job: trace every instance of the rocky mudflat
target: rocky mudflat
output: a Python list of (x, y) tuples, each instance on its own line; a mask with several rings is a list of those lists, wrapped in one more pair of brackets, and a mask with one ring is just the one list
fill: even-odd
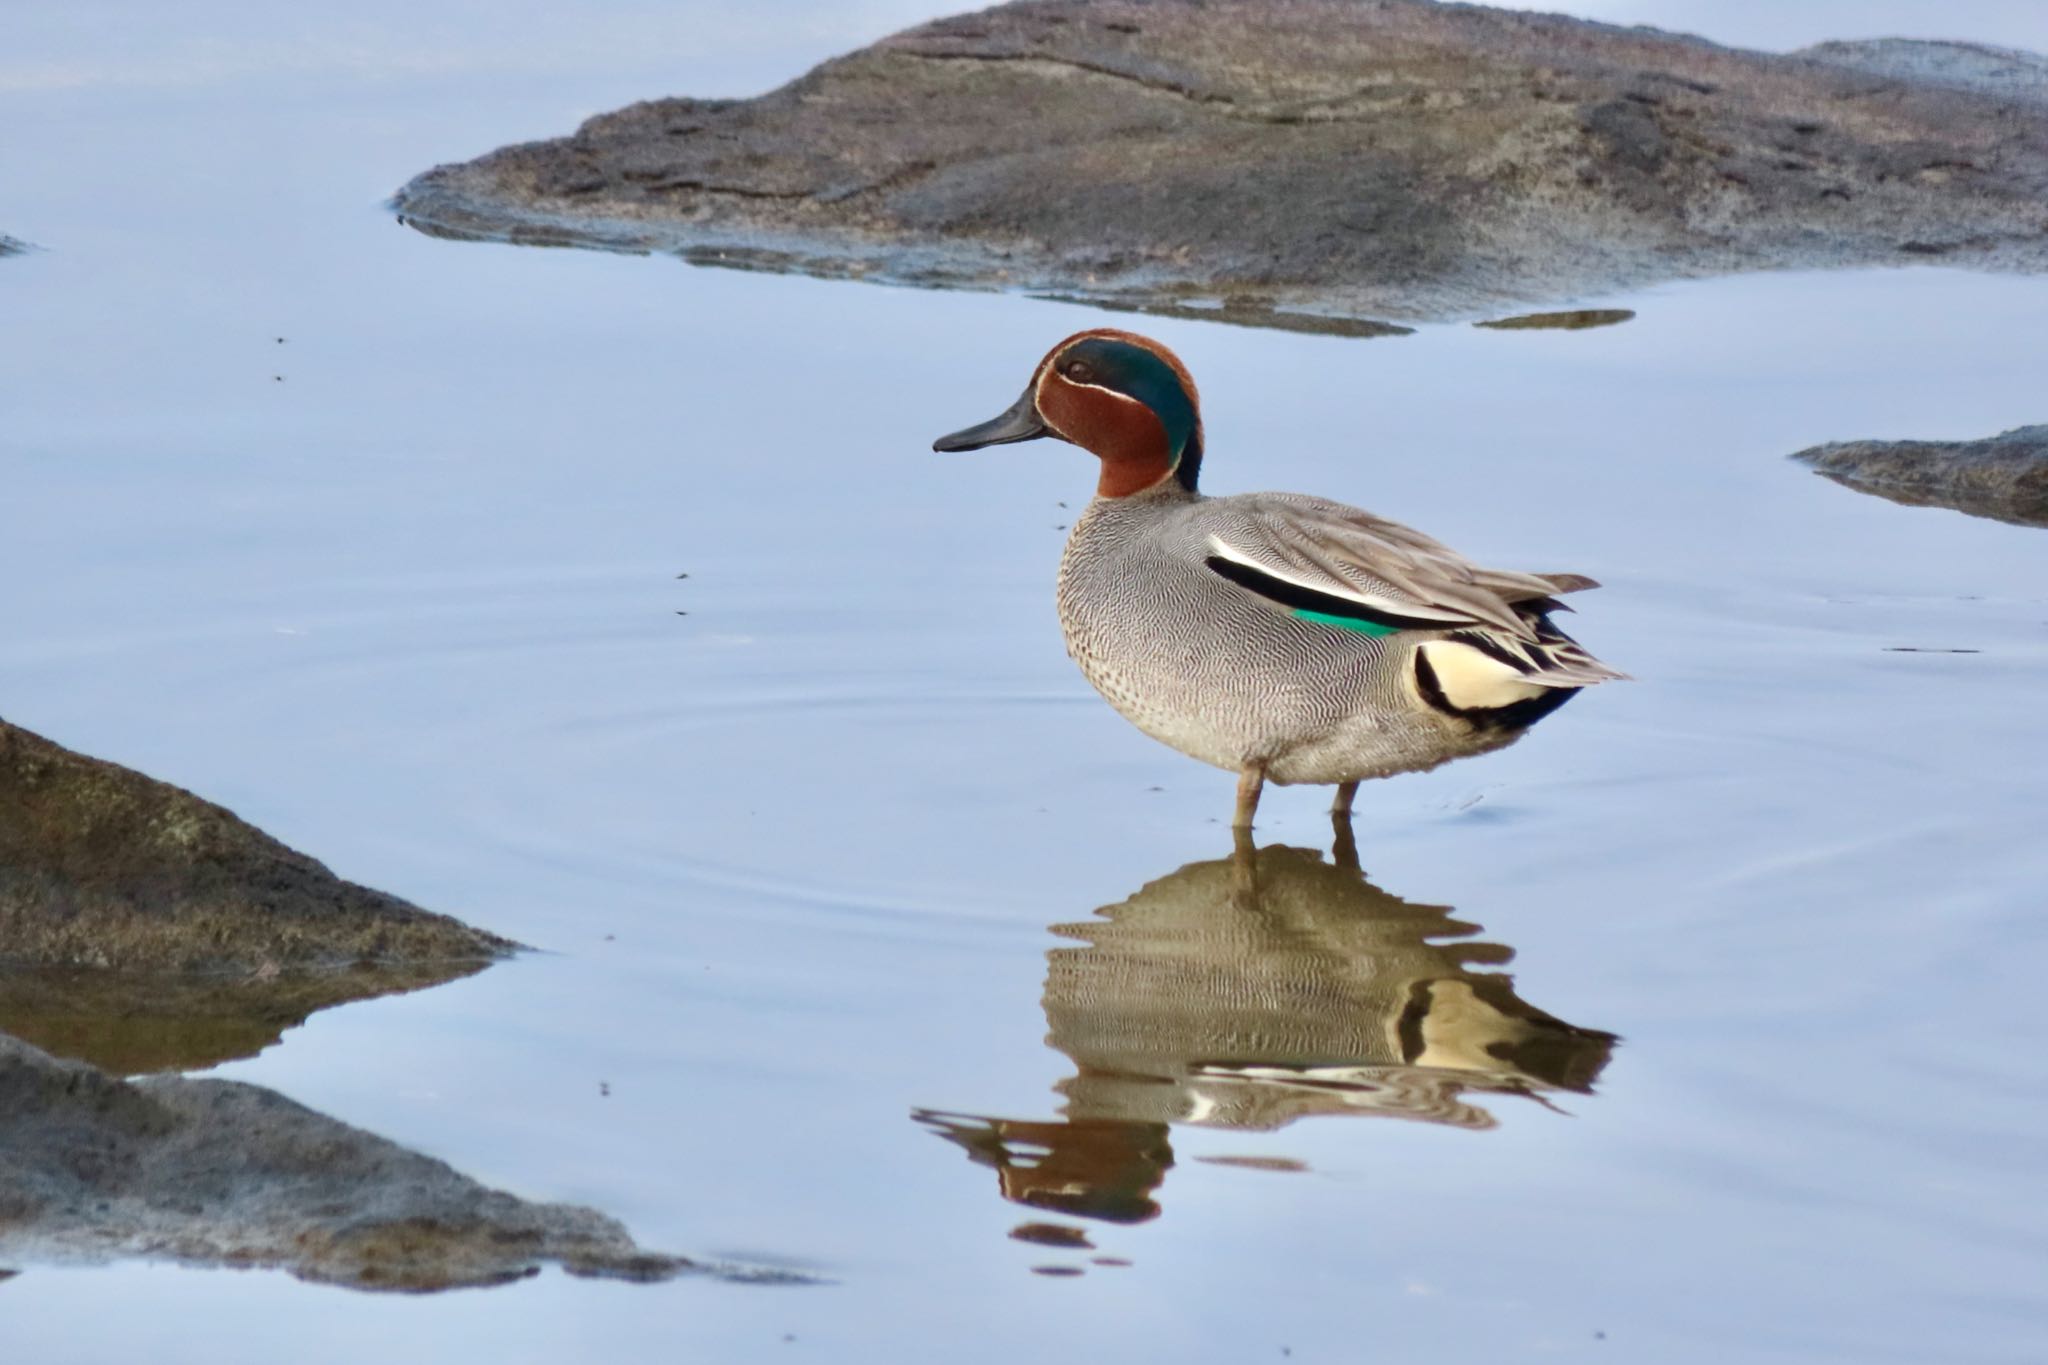
[(89, 967), (132, 973), (275, 977), (279, 973), (427, 963), (480, 965), (517, 949), (515, 943), (339, 878), (316, 860), (285, 846), (216, 804), (127, 768), (81, 755), (0, 719), (0, 967)]
[(1950, 43), (1835, 43), (1786, 56), (1725, 48), (1702, 39), (1538, 14), (1407, 0), (1031, 0), (929, 23), (823, 65), (780, 89), (750, 100), (656, 99), (591, 119), (570, 137), (514, 146), (417, 176), (394, 200), (405, 222), (441, 236), (677, 253), (694, 262), (954, 287), (1023, 289), (1098, 303), (1300, 328), (1478, 317), (1661, 280), (1754, 269), (1929, 262), (2033, 272), (2048, 264), (2048, 62), (2029, 54)]
[[(642, 1250), (616, 1221), (585, 1207), (532, 1203), (479, 1184), (445, 1164), (303, 1107), (262, 1087), (230, 1081), (165, 1077), (126, 1082), (79, 1063), (62, 1061), (0, 1033), (0, 1267), (150, 1257), (198, 1266), (281, 1269), (306, 1280), (371, 1290), (423, 1292), (504, 1283), (553, 1264), (577, 1275), (652, 1282), (700, 1268), (687, 1259)], [(791, 1278), (721, 1270), (743, 1278)]]
[(1949, 441), (1856, 441), (1824, 444), (1790, 456), (1843, 485), (1908, 505), (1943, 507), (2026, 526), (2048, 526), (2048, 424), (2016, 428), (1986, 439)]

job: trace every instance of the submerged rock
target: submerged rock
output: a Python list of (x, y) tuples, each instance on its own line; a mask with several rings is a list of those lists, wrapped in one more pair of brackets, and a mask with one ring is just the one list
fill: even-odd
[(577, 1275), (645, 1281), (666, 1279), (697, 1267), (685, 1258), (646, 1252), (615, 1221), (586, 1207), (528, 1202), (481, 1185), (440, 1162), (300, 1106), (269, 1090), (238, 1082), (163, 1077), (129, 1083), (0, 1035), (0, 1265), (154, 1257), (197, 1266), (284, 1269), (301, 1279), (361, 1289), (417, 1292), (492, 1285), (534, 1274), (549, 1262)]
[(26, 244), (0, 233), (0, 257), (21, 253), (27, 249)]
[(0, 720), (0, 965), (89, 966), (152, 973), (261, 973), (374, 964), (483, 963), (517, 949), (512, 942), (336, 877), (323, 864), (272, 839), (219, 806), (129, 769), (81, 755)]
[(1530, 314), (1478, 321), (1474, 326), (1495, 330), (1560, 330), (1569, 331), (1586, 330), (1615, 325), (1632, 320), (1636, 315), (1632, 309), (1581, 309)]
[(2048, 266), (2048, 109), (2032, 94), (2036, 59), (1949, 44), (1839, 45), (1777, 56), (1644, 29), (1423, 0), (1031, 0), (912, 28), (752, 100), (659, 99), (591, 119), (570, 138), (514, 146), (417, 176), (394, 200), (405, 222), (440, 236), (679, 253), (692, 262), (955, 287), (1024, 289), (1126, 308), (1195, 310), (1273, 325), (1464, 317), (1665, 279), (1776, 267), (1865, 265), (1930, 259), (2028, 271)]
[(2033, 425), (1974, 441), (1860, 441), (1823, 444), (1790, 456), (1843, 485), (1908, 505), (1945, 507), (1975, 515), (2028, 526), (2048, 526), (2048, 425)]

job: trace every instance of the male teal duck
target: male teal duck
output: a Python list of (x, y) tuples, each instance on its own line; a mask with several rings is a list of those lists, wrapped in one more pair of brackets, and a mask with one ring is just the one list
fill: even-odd
[(1081, 446), (1102, 461), (1096, 496), (1072, 527), (1059, 569), (1056, 602), (1068, 649), (1091, 684), (1136, 727), (1183, 753), (1240, 775), (1234, 825), (1250, 826), (1264, 784), (1337, 784), (1334, 813), (1347, 816), (1360, 780), (1434, 768), (1453, 759), (1501, 749), (1586, 686), (1626, 676), (1601, 663), (1551, 622), (1558, 595), (1598, 586), (1585, 576), (1485, 570), (1419, 532), (1353, 507), (1309, 495), (1270, 492), (1208, 497), (1198, 490), (1204, 438), (1194, 382), (1177, 357), (1153, 339), (1114, 329), (1094, 329), (1064, 339), (1040, 361), (1020, 399), (999, 417), (939, 439), (933, 449), (948, 453), (1050, 436)]

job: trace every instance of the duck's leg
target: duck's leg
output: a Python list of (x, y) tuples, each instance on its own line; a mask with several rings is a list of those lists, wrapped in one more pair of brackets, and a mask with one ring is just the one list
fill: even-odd
[(1243, 911), (1257, 909), (1259, 898), (1256, 859), (1257, 851), (1250, 828), (1236, 825), (1233, 829), (1232, 884), (1232, 904)]
[(1336, 867), (1355, 873), (1362, 872), (1349, 810), (1332, 810), (1333, 837), (1332, 862)]
[(1346, 821), (1350, 818), (1356, 793), (1360, 784), (1355, 780), (1338, 784), (1331, 808), (1331, 813), (1334, 818), (1340, 818)]
[(1265, 775), (1265, 764), (1255, 762), (1242, 769), (1238, 782), (1236, 806), (1232, 824), (1234, 829), (1248, 829), (1252, 827), (1254, 815), (1261, 796)]

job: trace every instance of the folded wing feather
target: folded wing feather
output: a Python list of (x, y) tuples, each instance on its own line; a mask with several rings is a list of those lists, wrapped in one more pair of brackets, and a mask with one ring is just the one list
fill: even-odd
[(1250, 576), (1261, 573), (1285, 585), (1347, 601), (1379, 616), (1420, 625), (1483, 625), (1532, 644), (1539, 638), (1534, 622), (1515, 605), (1598, 586), (1592, 579), (1570, 574), (1542, 575), (1484, 569), (1426, 535), (1356, 508), (1301, 495), (1263, 494), (1223, 500), (1235, 504), (1208, 541), (1211, 554), (1250, 572), (1225, 575), (1257, 592)]

